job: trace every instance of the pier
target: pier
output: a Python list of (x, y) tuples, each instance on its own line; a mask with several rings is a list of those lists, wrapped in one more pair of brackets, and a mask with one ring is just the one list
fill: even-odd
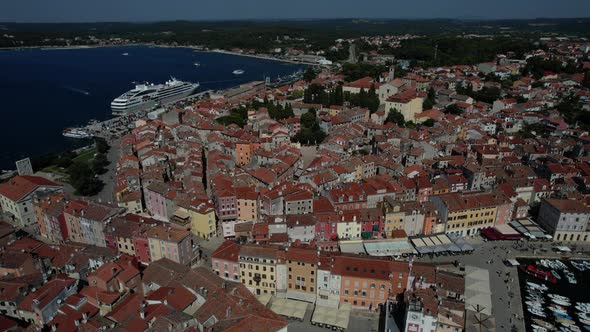
[[(120, 116), (115, 117), (101, 122), (92, 123), (82, 128), (94, 136), (103, 138), (109, 140), (117, 139), (126, 134), (131, 129), (134, 127), (134, 122), (146, 116), (151, 112), (155, 111), (157, 109), (143, 110)], [(213, 90), (207, 90), (192, 95), (162, 104), (159, 108), (168, 109), (172, 108), (172, 104), (191, 102), (201, 99), (205, 96), (213, 92)]]

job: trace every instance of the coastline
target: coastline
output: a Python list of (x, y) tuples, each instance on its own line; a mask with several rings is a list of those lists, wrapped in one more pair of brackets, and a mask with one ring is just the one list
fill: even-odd
[(164, 48), (183, 48), (190, 49), (195, 51), (230, 55), (254, 58), (264, 60), (274, 61), (295, 64), (318, 66), (318, 63), (279, 58), (267, 55), (255, 54), (249, 54), (236, 52), (220, 49), (215, 49), (211, 50), (200, 46), (194, 46), (190, 45), (186, 46), (164, 45), (148, 43), (129, 43), (131, 44), (111, 45), (85, 45), (63, 46), (34, 46), (10, 47), (0, 48), (0, 51), (9, 51), (30, 50), (37, 49), (45, 51), (72, 50), (90, 49), (112, 47), (127, 47), (142, 46)]
[[(24, 54), (30, 54), (30, 52), (26, 52), (26, 50), (38, 49), (51, 51), (84, 49), (89, 50), (107, 47), (113, 48), (114, 47), (135, 47), (137, 46), (142, 47), (175, 49), (175, 48), (192, 50), (198, 53), (202, 52), (205, 53), (216, 53), (254, 58), (262, 60), (272, 60), (276, 64), (279, 62), (298, 65), (306, 65), (303, 63), (279, 59), (256, 55), (244, 54), (222, 50), (214, 50), (204, 49), (196, 45), (184, 46), (145, 44), (126, 44), (124, 45), (86, 45), (66, 46), (44, 47), (39, 46), (4, 48), (0, 48), (0, 51), (17, 51), (22, 50)], [(6, 163), (4, 171), (11, 172), (15, 170), (14, 166), (8, 163)], [(231, 86), (215, 91), (220, 92), (234, 88), (236, 86)], [(34, 153), (27, 156), (31, 157), (40, 156), (45, 153), (38, 154)], [(60, 152), (69, 151), (71, 149), (66, 149)], [(14, 54), (18, 56), (18, 52)], [(269, 61), (268, 65), (272, 65)]]

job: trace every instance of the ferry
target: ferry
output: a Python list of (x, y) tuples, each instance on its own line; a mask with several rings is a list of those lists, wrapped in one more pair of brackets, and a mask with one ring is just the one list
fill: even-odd
[(80, 139), (86, 139), (91, 138), (94, 136), (82, 128), (69, 128), (64, 130), (63, 130), (62, 134), (64, 137)]
[(241, 69), (237, 69), (232, 72), (235, 75), (241, 75), (245, 73), (245, 71)]
[(199, 83), (185, 82), (172, 78), (163, 84), (156, 84), (148, 83), (136, 85), (135, 88), (114, 99), (111, 105), (113, 115), (117, 116), (129, 114), (141, 110), (148, 110), (164, 103), (171, 102), (188, 96), (194, 93), (199, 88)]

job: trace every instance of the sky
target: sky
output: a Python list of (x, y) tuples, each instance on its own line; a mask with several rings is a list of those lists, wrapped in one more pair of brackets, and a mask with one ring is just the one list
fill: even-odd
[(517, 18), (554, 18), (590, 16), (590, 0), (0, 0), (0, 22), (78, 22), (135, 21), (192, 20), (264, 19), (331, 18), (461, 18), (494, 19)]

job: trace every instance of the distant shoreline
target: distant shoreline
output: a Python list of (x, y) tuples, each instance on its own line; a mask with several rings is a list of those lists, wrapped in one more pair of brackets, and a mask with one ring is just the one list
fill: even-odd
[(265, 60), (281, 62), (293, 64), (310, 65), (319, 65), (316, 63), (306, 62), (280, 58), (265, 55), (255, 54), (251, 54), (236, 52), (220, 49), (215, 49), (211, 50), (202, 48), (197, 46), (185, 46), (163, 45), (147, 43), (130, 43), (132, 44), (112, 45), (85, 45), (63, 46), (36, 46), (14, 47), (10, 47), (0, 48), (0, 51), (15, 51), (32, 49), (47, 50), (72, 50), (89, 49), (113, 47), (128, 47), (141, 46), (165, 48), (183, 48), (190, 49), (201, 52), (222, 54), (247, 57)]

